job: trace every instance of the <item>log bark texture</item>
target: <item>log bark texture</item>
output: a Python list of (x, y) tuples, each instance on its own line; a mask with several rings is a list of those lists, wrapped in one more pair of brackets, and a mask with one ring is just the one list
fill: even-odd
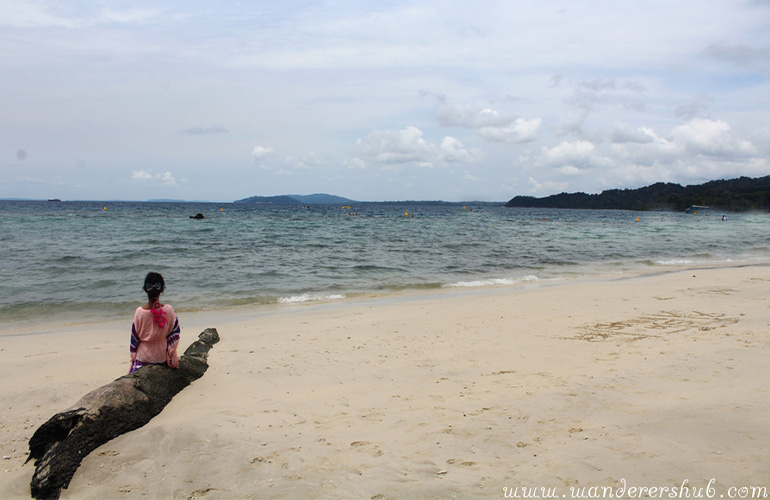
[(216, 329), (208, 328), (187, 349), (179, 361), (179, 366), (176, 370), (163, 365), (151, 365), (143, 367), (131, 374), (123, 376), (87, 394), (70, 408), (53, 416), (34, 433), (29, 442), (30, 451), (28, 461), (34, 459), (36, 468), (31, 483), (31, 495), (37, 499), (58, 499), (62, 488), (66, 489), (81, 462), (89, 453), (101, 445), (122, 434), (143, 426), (162, 410), (178, 392), (195, 380), (201, 377), (208, 368), (207, 358), (209, 350), (220, 340)]

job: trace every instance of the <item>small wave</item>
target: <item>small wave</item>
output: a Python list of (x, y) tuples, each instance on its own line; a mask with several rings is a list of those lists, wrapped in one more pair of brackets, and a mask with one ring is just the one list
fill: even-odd
[(661, 260), (655, 261), (656, 264), (661, 265), (686, 265), (694, 263), (695, 262), (689, 259), (670, 259), (668, 260)]
[(287, 304), (296, 303), (300, 303), (312, 301), (329, 300), (336, 300), (340, 299), (345, 298), (345, 295), (339, 294), (320, 295), (316, 294), (302, 294), (297, 296), (283, 297), (278, 299), (278, 303)]
[(443, 285), (443, 287), (478, 287), (500, 285), (511, 285), (519, 283), (535, 282), (540, 280), (535, 275), (529, 275), (521, 278), (494, 278), (470, 281), (462, 281)]
[(407, 272), (401, 268), (384, 266), (372, 265), (357, 265), (352, 267), (352, 271), (360, 273), (384, 273), (403, 272)]

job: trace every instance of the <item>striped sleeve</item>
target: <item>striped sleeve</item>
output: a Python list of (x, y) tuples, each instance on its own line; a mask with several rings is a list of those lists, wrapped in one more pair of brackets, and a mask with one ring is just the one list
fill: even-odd
[(136, 329), (136, 324), (133, 322), (130, 340), (130, 351), (133, 360), (135, 358), (140, 341), (137, 334)]
[(179, 364), (179, 360), (177, 352), (177, 346), (180, 339), (180, 329), (178, 320), (175, 316), (173, 327), (167, 336), (166, 362), (169, 367), (173, 368), (177, 368)]
[(167, 341), (167, 346), (169, 350), (175, 349), (180, 339), (180, 332), (181, 332), (178, 320), (175, 316), (174, 322), (174, 326), (166, 337)]

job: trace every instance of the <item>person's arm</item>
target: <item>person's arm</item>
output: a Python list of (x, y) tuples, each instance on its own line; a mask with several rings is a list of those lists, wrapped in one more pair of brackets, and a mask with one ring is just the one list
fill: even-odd
[(137, 351), (140, 341), (137, 334), (136, 329), (136, 324), (135, 320), (132, 325), (130, 340), (130, 355), (131, 361), (129, 369), (129, 373), (133, 370), (137, 355)]
[(166, 337), (167, 343), (167, 365), (173, 368), (178, 368), (178, 363), (177, 348), (180, 338), (180, 333), (181, 331), (179, 325), (178, 318), (174, 314), (174, 326)]

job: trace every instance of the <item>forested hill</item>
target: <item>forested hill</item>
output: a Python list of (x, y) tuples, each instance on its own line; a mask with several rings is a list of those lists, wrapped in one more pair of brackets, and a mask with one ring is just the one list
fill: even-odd
[(504, 206), (512, 207), (561, 208), (645, 210), (684, 210), (693, 205), (702, 205), (727, 211), (770, 210), (770, 176), (757, 178), (741, 177), (736, 179), (712, 181), (704, 184), (683, 186), (671, 183), (658, 183), (637, 189), (607, 190), (599, 194), (573, 193), (563, 193), (542, 198), (527, 196), (516, 196)]
[(247, 198), (236, 200), (235, 203), (266, 204), (294, 205), (303, 204), (348, 204), (353, 203), (353, 200), (338, 196), (321, 193), (307, 195), (298, 195), (294, 194), (274, 196), (254, 196)]

